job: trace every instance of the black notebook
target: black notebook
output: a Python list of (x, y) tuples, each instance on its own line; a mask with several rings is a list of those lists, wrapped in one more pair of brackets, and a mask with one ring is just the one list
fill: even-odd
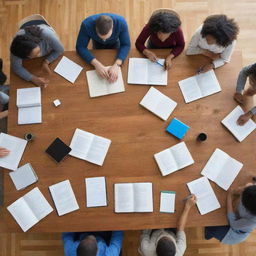
[(56, 138), (46, 150), (46, 154), (47, 152), (52, 158), (58, 162), (60, 162), (71, 150), (72, 149), (63, 142), (63, 141), (58, 138)]

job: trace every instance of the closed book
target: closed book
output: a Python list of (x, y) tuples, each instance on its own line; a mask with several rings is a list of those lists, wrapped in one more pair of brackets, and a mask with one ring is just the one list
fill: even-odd
[(173, 135), (179, 139), (182, 139), (185, 135), (190, 127), (185, 124), (179, 120), (175, 118), (171, 121), (171, 122), (166, 129), (166, 131)]

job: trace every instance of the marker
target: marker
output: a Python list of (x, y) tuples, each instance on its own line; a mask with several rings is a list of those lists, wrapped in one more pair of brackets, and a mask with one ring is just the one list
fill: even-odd
[(184, 201), (188, 201), (187, 200), (193, 197), (193, 195), (190, 195), (186, 197), (182, 200)]

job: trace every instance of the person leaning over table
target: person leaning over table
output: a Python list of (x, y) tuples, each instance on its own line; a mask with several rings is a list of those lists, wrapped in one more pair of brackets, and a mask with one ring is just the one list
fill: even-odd
[[(124, 17), (115, 14), (107, 13), (103, 13), (90, 16), (84, 20), (81, 25), (76, 44), (76, 49), (79, 55), (89, 64), (95, 67), (97, 74), (101, 77), (106, 79), (110, 82), (116, 81), (118, 77), (118, 68), (121, 66), (128, 54), (130, 49), (130, 38), (127, 24)], [(111, 67), (106, 67), (97, 59), (93, 55), (88, 49), (88, 44), (91, 38), (92, 39), (93, 49), (118, 49), (118, 52), (115, 61)]]
[(239, 28), (237, 24), (233, 19), (229, 19), (226, 15), (212, 15), (207, 17), (202, 25), (197, 29), (190, 42), (186, 51), (186, 55), (203, 55), (208, 57), (211, 59), (211, 63), (199, 68), (197, 72), (206, 72), (213, 68), (215, 69), (220, 67), (229, 62), (234, 49), (236, 43), (236, 39), (239, 31)]
[[(236, 91), (234, 95), (234, 100), (238, 102), (239, 104), (243, 105), (245, 102), (244, 95), (251, 96), (255, 95), (256, 93), (256, 63), (245, 67), (240, 71), (237, 82)], [(238, 118), (237, 123), (240, 125), (244, 125), (252, 116), (256, 114), (256, 107), (253, 107), (252, 109)], [(250, 86), (245, 92), (244, 89), (245, 85), (248, 77), (249, 77), (249, 80)]]
[(36, 85), (46, 87), (50, 81), (47, 78), (38, 76), (31, 74), (28, 70), (24, 68), (22, 62), (26, 59), (33, 59), (38, 57), (47, 56), (44, 60), (42, 65), (42, 69), (48, 73), (50, 72), (49, 64), (59, 57), (64, 51), (63, 46), (53, 28), (47, 24), (47, 22), (43, 20), (34, 20), (27, 22), (21, 26), (19, 31), (16, 34), (11, 44), (10, 50), (11, 54), (11, 67), (14, 73), (15, 73), (23, 79), (27, 81), (31, 81)]
[[(137, 49), (142, 53), (149, 59), (155, 63), (158, 59), (155, 53), (148, 49), (152, 49), (159, 48), (157, 49), (167, 48), (171, 48), (170, 54), (166, 57), (165, 62), (165, 69), (170, 69), (172, 63), (172, 59), (180, 55), (184, 48), (185, 44), (184, 38), (182, 30), (180, 26), (181, 22), (179, 15), (175, 12), (171, 10), (167, 9), (160, 9), (153, 12), (153, 13), (148, 22), (144, 27), (141, 32), (137, 39), (135, 44)], [(148, 38), (147, 46), (145, 46), (145, 43)]]
[(143, 230), (141, 235), (140, 242), (140, 247), (138, 250), (141, 256), (182, 256), (186, 249), (186, 235), (184, 231), (188, 216), (191, 207), (195, 205), (196, 201), (195, 195), (191, 195), (190, 199), (187, 199), (182, 213), (178, 221), (177, 230), (175, 235), (172, 229), (162, 229), (151, 231), (153, 230)]
[[(205, 227), (205, 239), (210, 240), (208, 239), (214, 238), (218, 239), (221, 243), (230, 245), (239, 243), (245, 240), (253, 230), (256, 226), (256, 187), (255, 183), (249, 183), (244, 186), (240, 187), (235, 190), (229, 190), (227, 196), (227, 217), (229, 224), (228, 226)], [(233, 204), (233, 200), (239, 200), (236, 208), (234, 210)]]
[(106, 232), (80, 232), (82, 233), (68, 232), (62, 233), (62, 238), (64, 245), (64, 255), (67, 256), (119, 256), (121, 251), (123, 238), (124, 236), (123, 231), (110, 231)]

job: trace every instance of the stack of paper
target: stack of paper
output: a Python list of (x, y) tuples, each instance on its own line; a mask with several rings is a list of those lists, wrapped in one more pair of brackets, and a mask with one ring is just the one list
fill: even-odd
[(179, 85), (186, 103), (188, 103), (196, 100), (213, 94), (221, 91), (221, 88), (213, 70), (210, 70), (210, 71), (193, 76), (183, 80), (179, 81)]
[(167, 120), (177, 105), (177, 103), (153, 87), (151, 87), (141, 101), (140, 104), (141, 105), (159, 117), (164, 120)]
[(160, 212), (165, 213), (174, 213), (175, 211), (175, 199), (176, 193), (172, 191), (161, 191), (160, 202)]
[(111, 83), (106, 80), (107, 79), (100, 78), (97, 74), (95, 70), (87, 71), (86, 73), (88, 84), (90, 97), (95, 97), (124, 92), (125, 90), (124, 84), (122, 76), (121, 68), (119, 66), (118, 74), (118, 78), (115, 82)]
[(154, 157), (157, 163), (162, 175), (165, 176), (178, 170), (188, 166), (194, 163), (194, 161), (185, 143), (186, 142), (182, 142), (160, 152), (155, 154)]
[(52, 208), (38, 188), (36, 187), (22, 197), (17, 200), (9, 206), (7, 208), (8, 212), (9, 211), (20, 226), (24, 232), (25, 232), (54, 210)]
[[(128, 77), (128, 84), (137, 84), (158, 85), (167, 85), (167, 72), (164, 68), (164, 67), (155, 62), (151, 62), (149, 59), (145, 58), (129, 58)], [(163, 59), (159, 59), (158, 62), (163, 65), (165, 60)]]
[(39, 87), (32, 87), (34, 88), (29, 88), (17, 89), (17, 102), (16, 102), (18, 109), (18, 124), (25, 124), (42, 123), (42, 118), (41, 97), (41, 88)]
[(17, 169), (22, 156), (26, 146), (27, 142), (26, 140), (22, 139), (3, 133), (1, 133), (0, 136), (0, 147), (8, 149), (10, 152), (7, 156), (3, 157), (0, 158), (0, 166), (14, 171), (15, 170)]
[(240, 116), (244, 114), (244, 112), (240, 106), (237, 106), (234, 110), (225, 117), (221, 122), (236, 138), (239, 142), (243, 141), (251, 132), (255, 130), (256, 126), (255, 122), (252, 120), (251, 119), (243, 125), (241, 126), (237, 124), (237, 121)]

